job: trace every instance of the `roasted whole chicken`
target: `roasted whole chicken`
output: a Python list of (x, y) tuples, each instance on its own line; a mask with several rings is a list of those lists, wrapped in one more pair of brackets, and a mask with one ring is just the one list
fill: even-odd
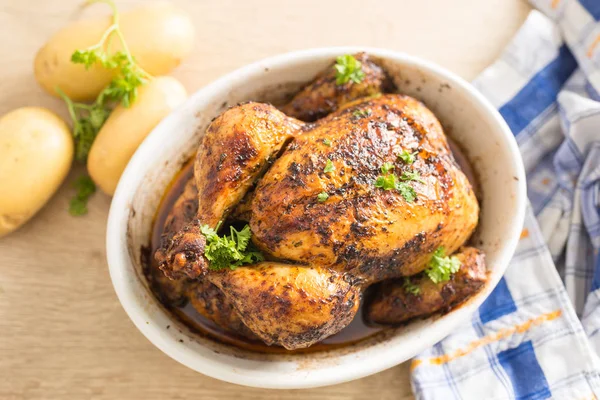
[[(267, 104), (248, 102), (223, 111), (208, 127), (195, 157), (194, 174), (166, 222), (161, 246), (154, 256), (173, 285), (186, 284), (196, 310), (222, 326), (291, 350), (307, 347), (343, 329), (355, 316), (366, 287), (377, 284), (365, 307), (365, 315), (372, 323), (395, 324), (451, 307), (478, 290), (487, 279), (483, 254), (474, 248), (463, 247), (478, 224), (479, 207), (472, 186), (453, 158), (441, 126), (432, 112), (412, 97), (390, 93), (390, 80), (384, 70), (363, 53), (354, 56), (362, 67), (361, 81), (340, 83), (331, 67), (280, 109)], [(216, 270), (206, 251), (211, 246), (208, 231), (227, 225), (227, 221), (246, 222), (251, 233), (251, 244), (261, 251), (264, 260)], [(434, 270), (434, 261), (447, 267), (441, 275)]]

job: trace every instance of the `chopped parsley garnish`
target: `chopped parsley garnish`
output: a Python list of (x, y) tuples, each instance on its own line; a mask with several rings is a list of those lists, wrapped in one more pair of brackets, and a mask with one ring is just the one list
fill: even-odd
[(331, 145), (331, 141), (328, 139), (324, 139), (323, 142), (326, 146), (330, 147)]
[(340, 85), (345, 84), (351, 81), (355, 83), (359, 83), (365, 78), (365, 74), (362, 70), (362, 64), (353, 56), (348, 54), (346, 55), (338, 56), (336, 59), (336, 64), (333, 66), (336, 71), (336, 85)]
[(432, 282), (437, 283), (447, 282), (451, 277), (455, 273), (461, 268), (461, 262), (456, 256), (445, 256), (445, 251), (444, 247), (438, 247), (433, 254), (428, 266), (424, 271), (428, 275)]
[(221, 237), (217, 234), (218, 226), (217, 229), (213, 229), (204, 224), (201, 228), (201, 233), (206, 237), (206, 246), (204, 252), (205, 257), (210, 261), (210, 270), (221, 270), (227, 268), (233, 269), (245, 264), (250, 264), (264, 260), (262, 253), (256, 249), (250, 241), (251, 233), (249, 225), (246, 225), (241, 231), (237, 231), (232, 225), (230, 228), (230, 235)]
[(324, 173), (334, 172), (335, 168), (331, 160), (329, 159), (328, 158), (325, 166), (323, 170)]
[(394, 168), (392, 163), (387, 162), (382, 165), (381, 170), (383, 174), (376, 179), (375, 183), (375, 187), (385, 190), (389, 190), (396, 189), (408, 203), (413, 202), (416, 198), (416, 191), (405, 181), (414, 180), (410, 178), (415, 176), (410, 174), (407, 178), (406, 173), (401, 176), (400, 181), (395, 174), (389, 172)]
[(364, 118), (370, 116), (372, 112), (370, 109), (358, 109), (360, 110), (355, 110), (352, 114), (353, 117), (357, 119)]
[(412, 153), (405, 149), (400, 153), (398, 154), (398, 158), (400, 159), (405, 163), (410, 165), (411, 164), (415, 162), (415, 157), (417, 153), (417, 152)]
[(398, 182), (396, 186), (396, 188), (407, 202), (411, 203), (415, 201), (417, 195), (416, 192), (413, 187), (411, 187), (408, 183), (404, 182)]
[(417, 295), (421, 293), (421, 291), (420, 287), (411, 282), (410, 278), (404, 278), (403, 287), (406, 293), (412, 294), (413, 295)]
[(378, 177), (375, 183), (375, 187), (380, 188), (385, 190), (389, 190), (396, 189), (397, 182), (397, 178), (396, 175), (392, 174), (388, 174), (388, 175)]
[(388, 162), (386, 162), (382, 165), (381, 170), (383, 174), (388, 174), (390, 171), (391, 170), (395, 168), (395, 167), (392, 163)]
[(74, 216), (79, 216), (87, 214), (88, 211), (87, 204), (89, 197), (96, 191), (96, 187), (94, 183), (90, 177), (86, 175), (80, 177), (75, 181), (73, 185), (76, 190), (76, 195), (71, 200), (69, 206), (69, 213)]
[(322, 192), (317, 195), (317, 200), (320, 202), (325, 202), (329, 197), (328, 193), (324, 192)]
[(415, 171), (406, 171), (401, 175), (400, 179), (404, 181), (416, 181), (421, 183), (425, 183), (424, 182), (421, 178), (419, 173)]

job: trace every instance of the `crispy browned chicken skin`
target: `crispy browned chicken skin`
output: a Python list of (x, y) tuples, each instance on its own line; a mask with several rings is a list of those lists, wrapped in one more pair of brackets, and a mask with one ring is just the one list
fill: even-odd
[[(290, 349), (307, 347), (341, 330), (355, 315), (363, 290), (373, 283), (387, 279), (413, 275), (422, 271), (436, 249), (442, 245), (449, 254), (457, 250), (470, 236), (477, 223), (479, 208), (470, 184), (453, 159), (439, 122), (423, 104), (410, 97), (399, 95), (381, 95), (344, 104), (347, 99), (337, 104), (338, 110), (313, 124), (305, 124), (268, 105), (251, 102), (232, 108), (220, 115), (209, 127), (197, 153), (195, 167), (195, 180), (198, 191), (198, 212), (196, 218), (171, 239), (156, 255), (165, 274), (174, 279), (184, 277), (208, 281), (220, 288), (248, 328), (268, 344), (278, 344)], [(200, 225), (214, 226), (228, 217), (257, 181), (257, 185), (242, 214), (249, 219), (255, 245), (271, 260), (230, 270), (213, 271), (204, 255), (205, 238), (200, 232)], [(416, 193), (416, 200), (408, 201), (398, 190), (384, 190), (374, 185), (385, 162), (392, 163), (397, 177), (407, 173), (419, 173), (419, 179), (407, 181)], [(404, 150), (416, 154), (416, 161), (409, 166), (397, 157)], [(318, 195), (324, 191), (330, 196), (326, 201), (318, 201)], [(324, 171), (329, 159), (334, 168), (330, 173)]]

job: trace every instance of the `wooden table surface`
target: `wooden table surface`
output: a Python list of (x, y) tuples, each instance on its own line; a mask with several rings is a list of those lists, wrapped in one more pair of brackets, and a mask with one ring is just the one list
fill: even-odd
[[(76, 166), (59, 191), (42, 211), (21, 229), (0, 240), (0, 399), (203, 399), (395, 399), (411, 399), (407, 364), (346, 384), (301, 391), (271, 391), (241, 387), (205, 377), (175, 362), (158, 350), (137, 331), (119, 304), (110, 282), (105, 256), (105, 224), (110, 203), (109, 196), (97, 193), (91, 201), (89, 214), (84, 217), (71, 217), (67, 212), (68, 202), (73, 193), (70, 184), (82, 167)], [(432, 60), (470, 80), (494, 60), (526, 17), (530, 7), (522, 0), (395, 0), (371, 2), (350, 0), (305, 0), (301, 1), (259, 0), (234, 1), (174, 0), (189, 13), (197, 28), (196, 52), (174, 72), (191, 93), (227, 72), (261, 58), (297, 49), (337, 45), (361, 45), (383, 47), (406, 52)], [(78, 0), (2, 0), (0, 8), (0, 114), (24, 105), (45, 106), (66, 117), (65, 109), (59, 100), (50, 97), (37, 86), (32, 74), (32, 61), (37, 50), (53, 32), (71, 20), (82, 17)], [(144, 1), (116, 0), (121, 10)], [(107, 13), (103, 6), (96, 5), (82, 15)], [(0, 195), (11, 188), (0, 188)]]

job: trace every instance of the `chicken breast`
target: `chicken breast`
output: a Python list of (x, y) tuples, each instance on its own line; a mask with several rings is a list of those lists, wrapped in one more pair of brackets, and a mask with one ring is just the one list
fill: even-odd
[[(472, 187), (452, 156), (439, 122), (423, 104), (408, 96), (385, 95), (356, 102), (322, 120), (308, 132), (293, 141), (260, 181), (255, 191), (250, 222), (255, 242), (264, 252), (281, 259), (329, 267), (354, 274), (369, 283), (399, 276), (413, 275), (421, 271), (435, 249), (443, 245), (450, 254), (465, 242), (477, 224), (479, 208)], [(415, 178), (403, 183), (414, 190), (416, 198), (409, 202), (397, 189), (385, 190), (374, 185), (381, 173), (386, 162), (399, 180), (408, 173)], [(409, 164), (398, 158), (404, 151), (414, 155), (414, 162)], [(321, 203), (319, 193), (326, 193), (329, 197)], [(327, 172), (328, 162), (333, 170)]]

